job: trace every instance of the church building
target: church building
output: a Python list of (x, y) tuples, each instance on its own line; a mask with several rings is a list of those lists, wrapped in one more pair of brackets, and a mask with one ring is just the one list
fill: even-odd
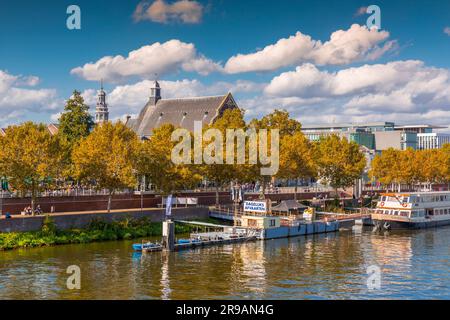
[(150, 90), (150, 96), (149, 100), (136, 119), (127, 118), (126, 125), (134, 130), (140, 138), (148, 138), (151, 134), (152, 130), (159, 127), (164, 124), (171, 124), (177, 127), (183, 128), (194, 131), (194, 121), (202, 121), (204, 125), (212, 124), (216, 119), (222, 115), (225, 110), (230, 109), (239, 108), (238, 107), (231, 93), (225, 95), (187, 98), (162, 99), (160, 84), (156, 80), (153, 86)]

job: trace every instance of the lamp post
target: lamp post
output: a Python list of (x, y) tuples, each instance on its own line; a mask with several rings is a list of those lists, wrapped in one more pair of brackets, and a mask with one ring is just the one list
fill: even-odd
[(233, 222), (233, 226), (236, 226), (236, 223), (238, 212), (239, 203), (243, 200), (242, 190), (242, 186), (240, 184), (236, 183), (234, 184), (232, 184), (231, 189), (232, 194), (232, 198), (234, 205), (234, 211)]
[(143, 196), (145, 189), (146, 185), (146, 181), (145, 176), (144, 174), (141, 179), (140, 190), (140, 198), (141, 210), (141, 214), (143, 211)]

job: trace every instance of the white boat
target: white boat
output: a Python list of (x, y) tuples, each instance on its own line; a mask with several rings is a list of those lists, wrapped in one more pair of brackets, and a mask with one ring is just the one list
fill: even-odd
[(415, 229), (441, 226), (450, 224), (450, 190), (443, 192), (424, 192), (402, 193), (386, 193), (382, 194), (372, 215), (372, 219), (376, 227), (380, 229)]

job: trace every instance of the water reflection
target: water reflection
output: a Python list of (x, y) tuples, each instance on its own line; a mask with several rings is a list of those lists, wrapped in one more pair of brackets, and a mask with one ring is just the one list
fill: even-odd
[[(234, 299), (294, 299), (429, 298), (450, 298), (450, 228), (384, 234), (375, 234), (357, 228), (354, 232), (347, 232), (254, 242), (170, 253), (137, 254), (132, 252), (130, 241), (100, 243), (85, 245), (73, 245), (36, 249), (0, 252), (0, 299)], [(378, 265), (382, 271), (382, 290), (368, 290), (366, 268), (371, 265)], [(81, 290), (70, 290), (66, 289), (67, 267), (74, 264), (81, 267)]]

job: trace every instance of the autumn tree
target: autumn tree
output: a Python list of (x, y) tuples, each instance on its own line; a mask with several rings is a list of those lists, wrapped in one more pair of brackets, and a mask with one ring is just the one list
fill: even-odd
[(302, 132), (294, 132), (296, 133), (283, 136), (280, 142), (280, 166), (278, 174), (276, 176), (283, 179), (295, 179), (296, 183), (295, 186), (294, 199), (297, 200), (298, 178), (314, 178), (317, 174), (317, 168), (314, 157), (313, 147), (310, 141), (306, 138)]
[[(268, 114), (260, 119), (254, 119), (250, 122), (249, 127), (253, 128), (257, 131), (264, 129), (268, 131), (268, 141), (271, 141), (271, 133), (273, 129), (278, 130), (280, 142), (282, 141), (288, 136), (296, 135), (297, 138), (301, 136), (297, 135), (301, 132), (301, 124), (296, 120), (291, 118), (288, 112), (284, 110), (279, 110), (275, 109), (272, 113)], [(258, 163), (252, 167), (252, 175), (254, 179), (261, 182), (262, 186), (260, 198), (264, 198), (267, 184), (277, 175), (265, 175), (261, 174), (261, 168), (265, 167), (258, 159)], [(280, 158), (280, 176), (284, 176), (290, 170), (285, 170), (281, 165), (288, 165), (289, 161), (284, 161)], [(279, 156), (287, 156), (287, 152), (281, 152)], [(261, 150), (259, 145), (260, 141), (258, 141), (258, 150)], [(280, 151), (281, 145), (275, 150)], [(268, 150), (270, 150), (272, 146), (268, 146)], [(270, 152), (267, 153), (270, 157)]]
[[(209, 129), (218, 130), (222, 138), (220, 141), (215, 141), (214, 136), (203, 141), (203, 152), (209, 154), (208, 149), (217, 146), (219, 150), (215, 150), (211, 152), (211, 156), (214, 157), (216, 152), (220, 152), (223, 163), (205, 163), (205, 159), (203, 159), (203, 163), (200, 167), (201, 174), (209, 181), (214, 183), (216, 190), (216, 197), (215, 201), (217, 206), (219, 205), (219, 189), (232, 182), (233, 181), (243, 180), (248, 163), (248, 139), (244, 143), (244, 151), (246, 154), (244, 163), (238, 164), (237, 145), (237, 139), (233, 138), (227, 137), (227, 129), (238, 130), (242, 130), (243, 135), (246, 130), (246, 124), (244, 120), (244, 111), (241, 109), (234, 108), (236, 109), (228, 109), (224, 111), (221, 117), (217, 119), (214, 123), (204, 128), (204, 132)], [(226, 152), (231, 150), (227, 150), (227, 138), (233, 145), (234, 151), (234, 155), (232, 158), (233, 163), (229, 163), (226, 160)]]
[(346, 188), (354, 185), (355, 180), (361, 178), (366, 164), (366, 160), (364, 154), (360, 152), (359, 147), (355, 142), (349, 141), (345, 138), (333, 134), (329, 136), (321, 138), (316, 147), (316, 152), (318, 172), (318, 177), (333, 188), (338, 196), (338, 188)]
[(29, 192), (31, 195), (31, 206), (34, 215), (35, 202), (39, 192), (50, 187), (53, 183), (55, 178), (57, 165), (60, 160), (59, 151), (54, 137), (51, 136), (47, 128), (44, 124), (35, 124), (31, 122), (27, 122), (21, 125), (13, 126), (6, 129), (5, 135), (0, 137), (0, 172), (6, 176), (11, 187), (21, 192), (24, 197)]
[(72, 156), (75, 177), (88, 183), (93, 183), (97, 189), (108, 189), (108, 205), (107, 209), (110, 213), (112, 197), (117, 190), (134, 187), (136, 183), (136, 166), (139, 144), (139, 140), (133, 131), (120, 122), (113, 124), (108, 122), (94, 128), (92, 134), (81, 140), (79, 144), (75, 146)]
[(177, 143), (171, 139), (172, 134), (176, 128), (171, 124), (165, 124), (160, 127), (152, 131), (152, 136), (141, 144), (137, 160), (137, 171), (139, 175), (144, 175), (150, 178), (151, 183), (155, 185), (156, 189), (163, 194), (168, 195), (180, 190), (188, 189), (196, 186), (201, 181), (201, 177), (197, 170), (196, 166), (188, 164), (177, 164), (172, 161), (172, 151)]
[(382, 153), (375, 156), (371, 163), (371, 167), (369, 171), (369, 177), (373, 180), (379, 182), (387, 188), (391, 185), (395, 183), (400, 183), (401, 175), (400, 177), (401, 164), (400, 155), (400, 151), (390, 148), (389, 149), (382, 151)]
[(442, 169), (441, 167), (442, 180), (446, 182), (447, 184), (448, 190), (450, 190), (450, 143), (445, 143), (442, 147), (440, 151), (441, 155), (440, 154), (441, 159)]

